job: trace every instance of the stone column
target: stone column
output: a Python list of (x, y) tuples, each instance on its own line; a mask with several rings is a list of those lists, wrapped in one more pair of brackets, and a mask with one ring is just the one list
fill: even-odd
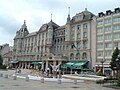
[(30, 63), (29, 61), (28, 69), (30, 69)]
[(46, 66), (45, 71), (47, 71), (48, 67), (48, 61), (46, 61)]
[(42, 69), (44, 69), (44, 63), (46, 63), (42, 61)]
[(56, 75), (56, 61), (53, 61), (53, 76), (55, 79)]
[(34, 64), (34, 69), (36, 69), (36, 64)]
[(21, 63), (20, 61), (18, 66), (20, 69)]
[(22, 64), (22, 68), (23, 70), (24, 63), (23, 61)]
[(27, 69), (27, 62), (25, 62), (25, 69)]

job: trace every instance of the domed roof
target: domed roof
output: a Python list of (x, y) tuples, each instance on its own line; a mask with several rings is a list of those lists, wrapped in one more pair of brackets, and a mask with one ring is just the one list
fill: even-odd
[(86, 7), (85, 11), (83, 11), (79, 13), (78, 13), (72, 18), (71, 22), (82, 21), (84, 21), (92, 19), (93, 15), (94, 17), (95, 15), (87, 10), (87, 9)]

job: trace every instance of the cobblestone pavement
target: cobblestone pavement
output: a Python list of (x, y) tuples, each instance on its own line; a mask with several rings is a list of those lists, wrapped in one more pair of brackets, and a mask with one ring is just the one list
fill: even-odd
[[(0, 77), (0, 90), (112, 90), (114, 89), (104, 87), (101, 85), (93, 83), (86, 82), (82, 82), (75, 84), (71, 82), (67, 83), (63, 83), (59, 84), (56, 82), (45, 81), (44, 83), (41, 83), (41, 81), (37, 81), (33, 80), (25, 81), (25, 79), (21, 79), (13, 80), (13, 77), (11, 76), (10, 75), (13, 75), (11, 74), (15, 72), (13, 71), (0, 71), (0, 73), (3, 73), (3, 77)], [(9, 75), (8, 79), (7, 77), (6, 79), (4, 75), (8, 74), (9, 74)]]

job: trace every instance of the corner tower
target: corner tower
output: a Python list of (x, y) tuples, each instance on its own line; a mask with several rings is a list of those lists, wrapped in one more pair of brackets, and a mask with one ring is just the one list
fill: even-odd
[(15, 35), (14, 42), (13, 52), (14, 56), (13, 54), (13, 59), (14, 59), (18, 60), (17, 56), (14, 54), (21, 53), (22, 53), (23, 48), (24, 50), (23, 46), (24, 40), (23, 40), (25, 36), (27, 36), (29, 33), (27, 29), (26, 23), (25, 19), (24, 22), (20, 29), (16, 32), (16, 37)]

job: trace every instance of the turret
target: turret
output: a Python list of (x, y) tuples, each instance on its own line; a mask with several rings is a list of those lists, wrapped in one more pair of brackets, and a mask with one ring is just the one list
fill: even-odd
[(53, 31), (52, 20), (48, 23), (48, 38), (47, 43), (48, 45), (52, 46), (53, 35)]
[(24, 23), (21, 27), (19, 31), (20, 31), (21, 35), (21, 36), (25, 36), (29, 34), (28, 29), (27, 31), (26, 20), (24, 20)]
[(65, 28), (65, 42), (68, 43), (69, 43), (70, 39), (70, 19), (71, 21), (70, 16), (70, 7), (68, 7), (69, 11), (68, 13), (67, 22)]
[(19, 31), (16, 32), (16, 37), (14, 38), (22, 38), (30, 33), (28, 31), (27, 29), (26, 22), (24, 19), (24, 23), (19, 30)]
[(23, 40), (25, 36), (29, 34), (28, 29), (27, 31), (26, 21), (24, 19), (24, 22), (20, 29), (16, 32), (16, 35), (14, 39), (14, 49), (16, 52), (14, 53), (19, 52), (19, 53), (22, 52), (23, 47), (23, 43), (24, 41)]

